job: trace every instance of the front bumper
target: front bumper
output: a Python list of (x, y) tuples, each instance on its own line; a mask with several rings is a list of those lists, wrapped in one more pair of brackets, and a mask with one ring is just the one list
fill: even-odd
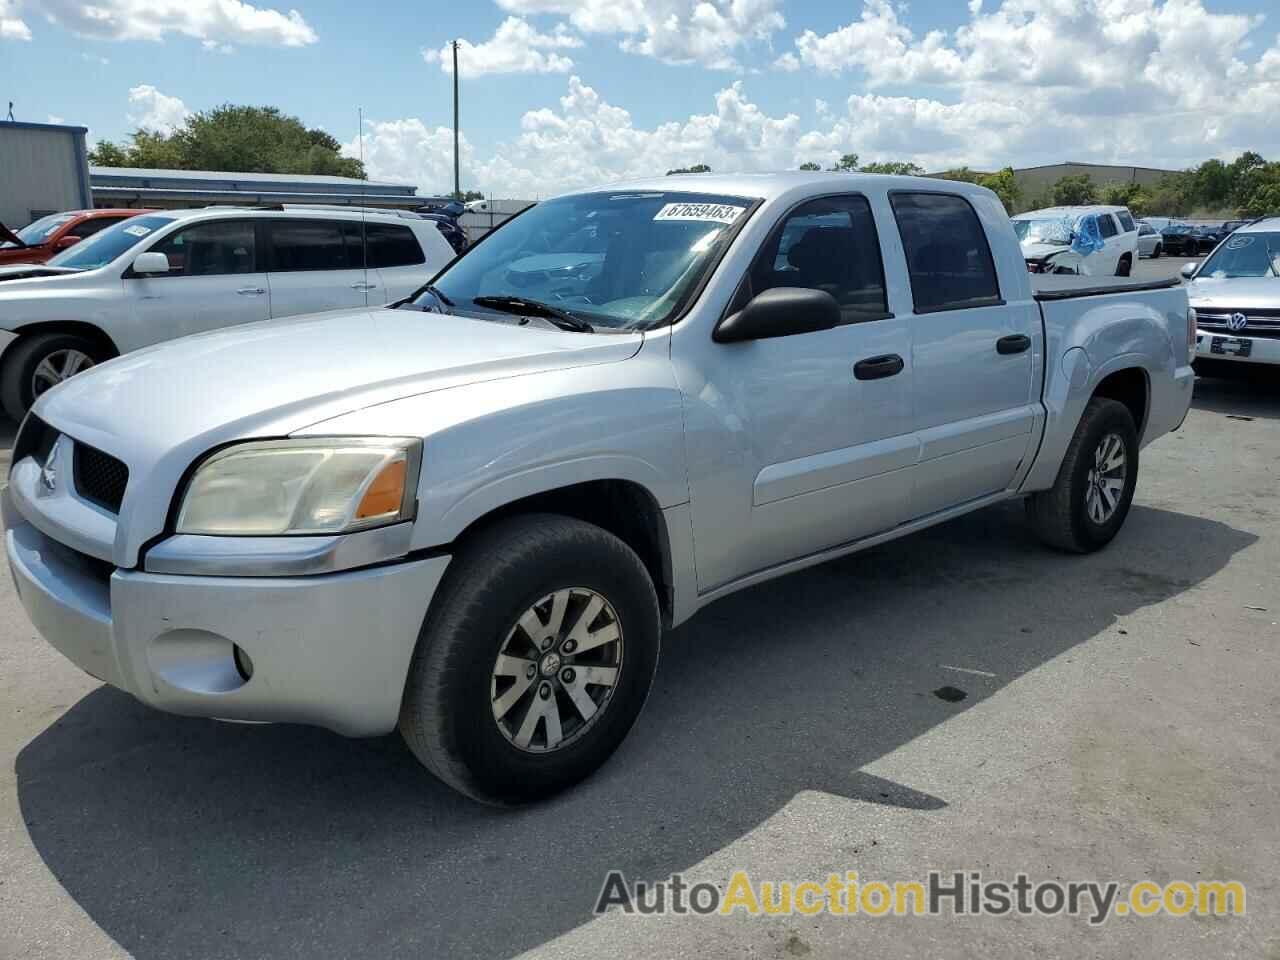
[[(250, 721), (293, 722), (318, 725), (348, 736), (381, 735), (395, 728), (409, 664), (427, 608), (451, 558), (439, 556), (341, 573), (290, 577), (189, 576), (117, 570), (55, 542), (11, 509), (6, 509), (5, 548), (20, 599), (32, 622), (49, 643), (84, 671), (160, 710), (185, 715)], [(241, 668), (251, 663), (248, 679)], [(236, 648), (243, 652), (237, 667)]]
[[(1280, 339), (1249, 336), (1245, 333), (1236, 334), (1219, 330), (1213, 331), (1198, 329), (1196, 337), (1196, 359), (1268, 365), (1280, 364)], [(1223, 352), (1214, 352), (1213, 345), (1215, 338), (1221, 341), (1237, 341), (1242, 344), (1247, 343), (1248, 355), (1242, 355), (1238, 352), (1229, 352), (1224, 347), (1239, 350), (1232, 344), (1220, 344), (1219, 349)]]

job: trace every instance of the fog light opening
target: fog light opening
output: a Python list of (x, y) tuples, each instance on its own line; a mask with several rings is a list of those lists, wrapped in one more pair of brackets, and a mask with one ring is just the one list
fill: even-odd
[(237, 645), (233, 645), (233, 656), (235, 667), (241, 678), (246, 682), (250, 680), (254, 671), (253, 663), (247, 652)]

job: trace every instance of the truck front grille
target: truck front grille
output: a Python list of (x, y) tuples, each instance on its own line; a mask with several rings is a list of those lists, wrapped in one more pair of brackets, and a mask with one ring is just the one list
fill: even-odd
[(128, 468), (122, 461), (103, 452), (79, 442), (74, 443), (73, 473), (76, 490), (85, 499), (114, 513), (119, 512), (128, 480)]
[(46, 460), (59, 433), (33, 414), (29, 414), (23, 421), (15, 440), (11, 453), (11, 467), (31, 455), (41, 464)]

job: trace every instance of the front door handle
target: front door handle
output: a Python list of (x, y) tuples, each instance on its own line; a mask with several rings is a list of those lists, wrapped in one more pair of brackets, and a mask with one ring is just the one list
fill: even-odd
[(239, 289), (236, 291), (238, 295), (253, 296), (261, 295), (265, 293), (265, 289), (261, 287), (244, 287)]
[(351, 283), (351, 288), (355, 290), (368, 291), (376, 288), (376, 284), (362, 281)]
[(895, 354), (867, 358), (857, 362), (853, 368), (855, 377), (860, 380), (871, 380), (891, 377), (902, 371), (905, 365), (902, 356)]
[(1014, 354), (1025, 352), (1031, 345), (1031, 341), (1030, 337), (1022, 334), (1016, 334), (1003, 337), (998, 340), (996, 344), (998, 353), (1004, 355)]

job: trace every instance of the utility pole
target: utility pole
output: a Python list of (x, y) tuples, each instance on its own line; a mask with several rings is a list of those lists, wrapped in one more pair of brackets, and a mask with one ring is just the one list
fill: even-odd
[(457, 199), (461, 200), (462, 196), (460, 185), (459, 132), (459, 90), (458, 67), (458, 42), (455, 38), (452, 42), (453, 70), (454, 118), (454, 157), (455, 195)]

